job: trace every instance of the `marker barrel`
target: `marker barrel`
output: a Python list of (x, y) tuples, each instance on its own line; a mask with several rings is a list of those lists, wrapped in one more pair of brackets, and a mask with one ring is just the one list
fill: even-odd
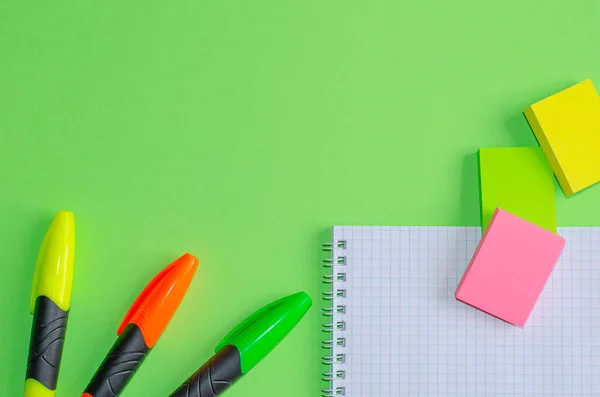
[(240, 354), (236, 347), (232, 345), (227, 345), (218, 352), (175, 391), (169, 397), (215, 397), (221, 394), (242, 376), (240, 358)]
[(39, 296), (36, 300), (35, 305), (31, 337), (30, 339), (29, 356), (27, 370), (27, 379), (34, 379), (50, 390), (56, 389), (60, 365), (62, 358), (64, 342), (68, 317), (68, 311), (64, 311), (60, 308), (50, 299), (45, 296)]
[(134, 324), (129, 324), (123, 331), (109, 352), (84, 392), (83, 396), (102, 397), (115, 397), (121, 394), (123, 390), (135, 373), (149, 352), (150, 348), (146, 346), (141, 330)]

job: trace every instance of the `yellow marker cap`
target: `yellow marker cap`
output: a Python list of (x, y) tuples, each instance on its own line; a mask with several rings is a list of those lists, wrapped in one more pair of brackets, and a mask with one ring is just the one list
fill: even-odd
[(30, 303), (30, 310), (33, 315), (37, 297), (42, 295), (49, 298), (64, 311), (69, 311), (73, 276), (75, 236), (74, 215), (71, 211), (60, 210), (56, 215), (44, 238), (37, 258)]

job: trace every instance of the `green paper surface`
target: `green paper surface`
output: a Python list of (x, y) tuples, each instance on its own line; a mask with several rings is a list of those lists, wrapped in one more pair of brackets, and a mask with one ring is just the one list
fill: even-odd
[(556, 211), (554, 178), (552, 170), (540, 147), (514, 147), (512, 148), (483, 148), (479, 150), (479, 167), (482, 227), (486, 228), (495, 210), (499, 207), (520, 217), (555, 233), (556, 229)]
[[(163, 336), (125, 391), (122, 397), (167, 396), (210, 357), (219, 340), (259, 306), (302, 289), (316, 302), (296, 328), (244, 378), (228, 391), (226, 397), (304, 397), (321, 395), (322, 322), (318, 301), (321, 289), (321, 243), (329, 239), (331, 225), (480, 225), (477, 154), (480, 147), (536, 146), (535, 139), (522, 113), (528, 105), (588, 77), (600, 82), (600, 3), (596, 0), (415, 1), (381, 0), (228, 1), (80, 0), (43, 1), (1, 0), (0, 5), (0, 316), (8, 326), (1, 326), (0, 397), (22, 395), (31, 323), (28, 307), (35, 259), (44, 234), (58, 208), (75, 211), (77, 239), (72, 304), (57, 397), (79, 396), (115, 339), (118, 325), (137, 295), (157, 272), (187, 250), (201, 260), (194, 282)], [(556, 189), (558, 225), (600, 225), (600, 184), (566, 200)]]

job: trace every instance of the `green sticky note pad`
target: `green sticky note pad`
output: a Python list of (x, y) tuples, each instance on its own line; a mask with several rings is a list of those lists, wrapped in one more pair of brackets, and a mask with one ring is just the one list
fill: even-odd
[(555, 233), (556, 229), (556, 213), (553, 172), (540, 147), (517, 147), (515, 148), (483, 148), (479, 150), (479, 166), (482, 227), (486, 228), (495, 210), (499, 207)]

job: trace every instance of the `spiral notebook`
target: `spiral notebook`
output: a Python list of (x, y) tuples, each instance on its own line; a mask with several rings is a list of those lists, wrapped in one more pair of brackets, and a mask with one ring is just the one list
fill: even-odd
[(332, 270), (324, 279), (332, 288), (323, 295), (330, 304), (323, 312), (332, 320), (323, 326), (330, 337), (322, 343), (329, 353), (323, 360), (331, 369), (323, 375), (331, 386), (322, 392), (324, 396), (375, 397), (408, 396), (413, 397), (476, 396), (591, 396), (600, 392), (600, 227), (560, 227), (557, 232), (568, 241), (525, 327), (515, 327), (455, 300), (454, 291), (481, 237), (481, 229), (477, 227), (333, 227), (333, 241), (323, 247), (332, 254), (324, 262)]

